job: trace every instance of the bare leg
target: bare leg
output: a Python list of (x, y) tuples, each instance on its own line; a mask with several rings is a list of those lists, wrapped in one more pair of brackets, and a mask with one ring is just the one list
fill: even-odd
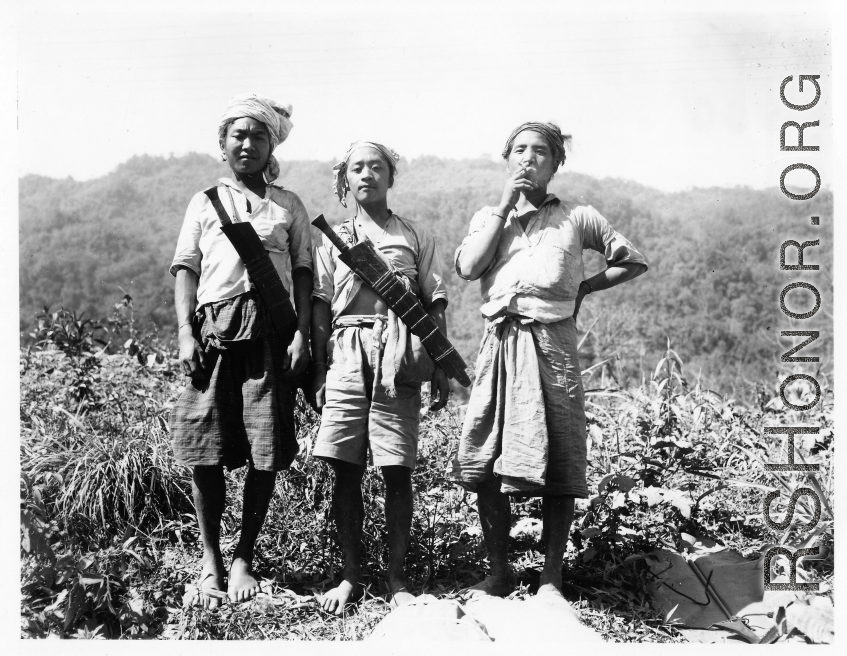
[(244, 483), (242, 522), (239, 541), (234, 551), (229, 577), (228, 594), (231, 601), (239, 602), (251, 599), (260, 591), (259, 583), (253, 575), (252, 566), (255, 544), (265, 519), (273, 492), (276, 478), (276, 472), (256, 470), (251, 464)]
[(203, 590), (213, 590), (224, 591), (225, 571), (220, 548), (220, 525), (225, 503), (225, 483), (222, 466), (195, 466), (193, 470), (192, 487), (193, 496), (203, 548), (202, 569), (198, 584), (198, 593), (193, 598), (185, 600), (189, 605), (200, 606), (211, 610), (220, 606), (220, 600), (207, 594), (203, 594)]
[(403, 466), (386, 466), (381, 468), (386, 487), (386, 498), (385, 511), (389, 558), (385, 581), (392, 596), (392, 604), (398, 606), (415, 598), (407, 589), (404, 571), (404, 563), (410, 537), (413, 512), (413, 498), (410, 469)]
[(545, 552), (545, 565), (541, 576), (538, 594), (545, 594), (550, 593), (562, 596), (562, 576), (563, 560), (567, 545), (570, 529), (574, 514), (574, 496), (544, 496), (542, 503), (543, 529), (543, 537)]
[(323, 610), (340, 616), (346, 604), (356, 600), (362, 594), (361, 577), (361, 555), (364, 512), (361, 485), (365, 467), (333, 459), (327, 459), (335, 472), (335, 483), (333, 497), (333, 510), (340, 543), (345, 563), (342, 582), (335, 588), (325, 594), (322, 600)]
[(488, 552), (490, 567), (490, 573), (484, 581), (469, 589), (476, 594), (486, 594), (498, 596), (504, 596), (510, 593), (513, 587), (508, 561), (508, 547), (511, 512), (509, 497), (500, 491), (500, 479), (495, 479), (477, 485), (477, 501), (484, 541)]

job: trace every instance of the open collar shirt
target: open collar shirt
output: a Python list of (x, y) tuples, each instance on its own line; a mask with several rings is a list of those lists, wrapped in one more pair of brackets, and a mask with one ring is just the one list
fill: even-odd
[[(437, 299), (447, 300), (447, 291), (441, 269), (441, 260), (436, 242), (430, 232), (417, 221), (405, 218), (392, 213), (384, 228), (383, 235), (374, 245), (396, 269), (407, 278), (411, 289), (426, 308)], [(338, 318), (357, 295), (363, 283), (338, 257), (338, 250), (332, 242), (315, 227), (313, 237), (314, 280), (312, 297), (325, 301), (331, 306), (333, 319)], [(357, 228), (358, 239), (368, 239), (361, 228)]]
[[(251, 204), (234, 182), (227, 178), (220, 178), (219, 183), (225, 187), (220, 192), (221, 202), (232, 222), (248, 221), (253, 225), (283, 283), (293, 298), (292, 270), (303, 267), (312, 270), (311, 228), (305, 207), (297, 195), (274, 183), (267, 185), (265, 197), (258, 204)], [(192, 199), (186, 212), (170, 271), (174, 276), (179, 267), (186, 267), (199, 275), (197, 298), (198, 308), (208, 303), (229, 299), (249, 291), (251, 284), (245, 266), (227, 237), (223, 232), (217, 213), (205, 193), (199, 192)]]
[[(572, 317), (579, 285), (584, 278), (582, 250), (588, 248), (604, 254), (607, 265), (627, 263), (647, 264), (646, 260), (627, 239), (615, 231), (597, 210), (588, 205), (576, 206), (549, 194), (523, 230), (514, 210), (507, 218), (492, 262), (480, 278), (483, 302), (480, 312), (489, 319), (508, 314), (521, 315), (545, 324)], [(470, 222), (469, 233), (455, 253), (456, 271), (461, 278), (469, 279), (461, 273), (458, 261), (462, 249), (479, 238), (478, 234), (489, 221), (502, 221), (494, 213), (497, 208), (488, 206), (477, 212)]]

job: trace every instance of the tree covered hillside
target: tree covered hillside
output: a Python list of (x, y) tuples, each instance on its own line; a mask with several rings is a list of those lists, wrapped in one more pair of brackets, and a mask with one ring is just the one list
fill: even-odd
[[(821, 329), (818, 350), (826, 372), (832, 347), (832, 194), (824, 189), (810, 202), (791, 202), (777, 189), (715, 188), (666, 193), (625, 180), (599, 179), (565, 171), (556, 176), (550, 189), (562, 198), (593, 205), (644, 253), (652, 267), (633, 283), (588, 298), (580, 315), (580, 330), (592, 329), (581, 350), (584, 367), (608, 359), (603, 375), (616, 377), (621, 384), (641, 381), (665, 347), (667, 336), (685, 361), (692, 380), (700, 370), (705, 384), (738, 394), (748, 381), (774, 385), (780, 364), (779, 330)], [(226, 165), (207, 156), (195, 154), (177, 158), (135, 157), (100, 179), (84, 182), (29, 176), (20, 179), (20, 318), (23, 339), (35, 313), (64, 306), (97, 318), (108, 315), (125, 290), (133, 297), (137, 320), (154, 322), (167, 333), (175, 328), (172, 277), (167, 273), (186, 206), (192, 195), (228, 172)], [(478, 283), (464, 283), (453, 271), (452, 258), (474, 212), (484, 205), (498, 203), (504, 179), (504, 164), (485, 159), (452, 160), (425, 157), (400, 163), (400, 172), (389, 200), (394, 212), (427, 224), (438, 240), (450, 294), (450, 336), (468, 362), (473, 362), (482, 327)], [(331, 162), (282, 162), (281, 183), (301, 196), (311, 216), (322, 213), (335, 223), (347, 213), (331, 192)], [(797, 280), (812, 282), (822, 291), (822, 307), (814, 319), (792, 325), (779, 309), (779, 294), (785, 284)], [(785, 240), (822, 240), (819, 248), (806, 249), (806, 263), (820, 263), (821, 271), (779, 272), (779, 245)], [(599, 254), (585, 252), (588, 276), (604, 266)], [(821, 227), (810, 227), (809, 216), (820, 215)], [(792, 294), (794, 306), (809, 299)]]

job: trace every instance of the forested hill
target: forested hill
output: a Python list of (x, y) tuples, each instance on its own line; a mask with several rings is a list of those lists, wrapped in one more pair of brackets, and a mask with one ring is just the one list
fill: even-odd
[[(827, 357), (832, 349), (832, 194), (824, 189), (810, 202), (791, 202), (777, 189), (715, 188), (666, 193), (624, 180), (594, 178), (564, 171), (555, 177), (550, 190), (563, 198), (594, 206), (649, 259), (651, 271), (629, 284), (588, 298), (579, 321), (583, 331), (600, 315), (581, 351), (584, 366), (617, 354), (620, 358), (609, 372), (637, 382), (651, 371), (668, 336), (684, 361), (692, 380), (700, 370), (706, 383), (728, 391), (748, 380), (773, 385), (779, 364), (779, 329), (821, 329), (820, 354)], [(100, 179), (84, 182), (29, 176), (20, 179), (20, 303), (22, 332), (31, 325), (33, 316), (45, 306), (84, 310), (88, 316), (106, 317), (121, 297), (120, 285), (133, 296), (137, 319), (154, 322), (167, 331), (174, 328), (173, 278), (167, 273), (186, 206), (192, 195), (228, 172), (226, 166), (208, 156), (194, 154), (177, 158), (135, 157)], [(473, 361), (481, 331), (479, 285), (460, 280), (453, 271), (452, 256), (477, 208), (498, 202), (504, 179), (504, 164), (485, 159), (449, 160), (427, 157), (402, 162), (389, 204), (396, 213), (427, 223), (439, 242), (450, 294), (449, 320), (451, 337), (468, 361)], [(281, 183), (301, 196), (311, 216), (323, 212), (331, 222), (340, 220), (346, 212), (331, 193), (331, 162), (282, 162)], [(779, 291), (794, 279), (814, 282), (822, 292), (822, 307), (813, 320), (791, 324), (779, 310)], [(779, 245), (785, 240), (821, 240), (821, 247), (806, 249), (806, 263), (820, 263), (821, 271), (779, 272)], [(589, 276), (603, 265), (600, 255), (585, 252)], [(821, 227), (811, 228), (809, 216), (820, 215)]]

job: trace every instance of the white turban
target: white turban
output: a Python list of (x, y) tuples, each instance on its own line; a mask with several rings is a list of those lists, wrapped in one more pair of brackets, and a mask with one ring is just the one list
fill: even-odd
[(268, 130), (271, 141), (271, 154), (263, 172), (266, 182), (270, 183), (279, 176), (279, 165), (272, 153), (276, 146), (285, 141), (293, 126), (290, 117), (292, 113), (292, 106), (288, 104), (283, 104), (271, 99), (259, 96), (251, 93), (233, 96), (220, 120), (218, 132), (220, 139), (225, 139), (228, 125), (236, 119), (246, 117), (252, 118), (263, 123)]

